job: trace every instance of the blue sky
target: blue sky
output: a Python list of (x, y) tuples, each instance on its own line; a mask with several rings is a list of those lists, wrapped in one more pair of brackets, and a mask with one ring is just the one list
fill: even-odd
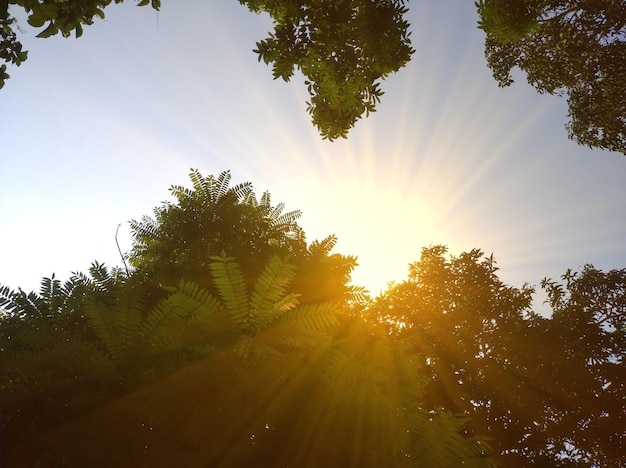
[(566, 104), (563, 99), (537, 94), (520, 76), (511, 88), (499, 89), (484, 61), (482, 32), (477, 30), (473, 1), (457, 0), (409, 4), (415, 54), (409, 65), (382, 83), (385, 93), (376, 113), (357, 123), (346, 141), (322, 142), (306, 115), (306, 90), (298, 74), (288, 83), (272, 80), (271, 72), (251, 51), (272, 27), (267, 17), (251, 14), (235, 0), (189, 0), (182, 2), (164, 1), (161, 13), (129, 3), (109, 6), (106, 19), (86, 28), (80, 40), (57, 37), (42, 40), (25, 24), (22, 39), (29, 52), (28, 62), (10, 71), (12, 77), (0, 92), (0, 247), (0, 284), (37, 290), (40, 278), (54, 273), (63, 280), (73, 271), (86, 270), (93, 259), (112, 265), (121, 264), (115, 243), (115, 229), (121, 223), (119, 240), (124, 251), (132, 245), (127, 220), (140, 218), (169, 197), (168, 186), (187, 183), (191, 167), (209, 175), (231, 170), (234, 183), (252, 181), (258, 194), (269, 189), (274, 203), (285, 202), (287, 210), (303, 210), (301, 221), (309, 240), (337, 234), (337, 252), (359, 256), (359, 265), (352, 278), (376, 294), (390, 281), (406, 278), (407, 264), (418, 259), (422, 246), (445, 243), (454, 254), (477, 247), (496, 256), (502, 280), (519, 287), (525, 282), (538, 286), (543, 276), (558, 277), (567, 269), (590, 263), (601, 269), (626, 268), (626, 158), (618, 154), (579, 147), (565, 136)]

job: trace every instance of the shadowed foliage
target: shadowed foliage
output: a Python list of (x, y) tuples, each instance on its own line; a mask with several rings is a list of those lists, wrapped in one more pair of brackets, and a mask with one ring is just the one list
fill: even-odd
[[(506, 467), (538, 466), (587, 468), (625, 466), (626, 420), (626, 269), (602, 272), (587, 264), (580, 272), (567, 271), (561, 281), (542, 280), (553, 315), (547, 318), (531, 311), (532, 286), (511, 287), (500, 280), (495, 260), (477, 249), (454, 256), (444, 246), (425, 247), (419, 260), (410, 265), (408, 280), (393, 284), (375, 300), (349, 281), (356, 259), (333, 253), (335, 236), (308, 244), (296, 221), (299, 212), (284, 212), (284, 205), (271, 206), (268, 192), (258, 202), (249, 182), (231, 187), (229, 173), (206, 177), (192, 171), (192, 188), (172, 187), (177, 203), (166, 203), (155, 211), (155, 217), (132, 223), (135, 238), (129, 271), (94, 263), (87, 274), (75, 273), (66, 282), (44, 277), (38, 294), (0, 286), (0, 383), (2, 466), (126, 466), (131, 467), (262, 466), (447, 467), (451, 466)], [(228, 256), (224, 246), (251, 257)]]
[(170, 190), (176, 201), (155, 208), (153, 218), (145, 216), (139, 221), (133, 220), (130, 224), (134, 239), (129, 259), (137, 274), (145, 275), (149, 280), (162, 285), (175, 285), (181, 277), (193, 281), (206, 288), (212, 288), (210, 276), (212, 258), (224, 251), (237, 258), (245, 281), (249, 283), (255, 279), (271, 256), (290, 256), (298, 271), (292, 290), (301, 295), (301, 303), (341, 300), (363, 293), (361, 289), (349, 285), (350, 274), (356, 265), (356, 257), (330, 253), (338, 240), (334, 235), (307, 245), (305, 234), (297, 222), (301, 211), (285, 212), (283, 202), (272, 206), (270, 192), (265, 192), (258, 201), (250, 181), (230, 187), (231, 175), (227, 170), (218, 176), (204, 176), (192, 169), (190, 176), (193, 187), (172, 186)]
[[(486, 456), (488, 445), (482, 440), (462, 433), (466, 420), (445, 412), (425, 412), (420, 405), (424, 387), (421, 360), (409, 342), (392, 341), (383, 327), (340, 313), (336, 303), (298, 305), (297, 296), (286, 292), (295, 272), (293, 265), (277, 256), (270, 259), (250, 292), (234, 259), (225, 256), (215, 257), (211, 266), (218, 299), (193, 283), (183, 281), (149, 311), (141, 310), (142, 285), (122, 279), (107, 292), (101, 288), (99, 299), (85, 300), (86, 318), (93, 333), (72, 341), (72, 345), (55, 342), (55, 329), (42, 321), (40, 335), (48, 335), (46, 343), (27, 343), (17, 334), (3, 334), (2, 346), (20, 370), (2, 375), (2, 394), (12, 396), (9, 417), (2, 421), (9, 449), (2, 455), (8, 465), (50, 466), (102, 466), (319, 466), (324, 463), (343, 466), (451, 466), (465, 463), (483, 467), (494, 466)], [(3, 304), (13, 317), (24, 317), (20, 293), (2, 289)], [(101, 378), (104, 386), (86, 386), (59, 368), (81, 373), (84, 380)], [(130, 378), (134, 384), (121, 393), (106, 393), (107, 387)], [(29, 378), (29, 387), (38, 388), (36, 396), (14, 381), (21, 373)], [(66, 408), (64, 414), (46, 414), (42, 425), (42, 410), (48, 405)], [(44, 311), (51, 298), (43, 294), (30, 297)], [(76, 406), (73, 395), (82, 397), (89, 405)], [(59, 298), (58, 305), (72, 302), (71, 294)], [(75, 366), (73, 357), (81, 351), (82, 367)], [(96, 362), (106, 363), (105, 371), (91, 366)], [(46, 358), (47, 368), (32, 363)], [(3, 352), (3, 368), (9, 365), (7, 353)]]

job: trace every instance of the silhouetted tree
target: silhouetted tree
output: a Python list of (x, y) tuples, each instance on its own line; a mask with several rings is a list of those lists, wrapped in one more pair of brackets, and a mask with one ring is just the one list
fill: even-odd
[(145, 274), (150, 280), (165, 285), (175, 285), (182, 277), (211, 289), (210, 272), (211, 258), (224, 252), (237, 258), (245, 278), (250, 282), (254, 280), (270, 257), (290, 255), (299, 272), (293, 288), (300, 294), (302, 303), (345, 299), (346, 294), (360, 293), (361, 289), (349, 286), (351, 272), (356, 265), (356, 258), (330, 253), (336, 242), (334, 235), (307, 245), (304, 232), (297, 223), (300, 211), (283, 212), (284, 204), (271, 205), (270, 194), (266, 191), (258, 201), (249, 182), (230, 187), (230, 172), (224, 172), (217, 177), (203, 176), (194, 169), (191, 173), (192, 188), (174, 186), (170, 190), (176, 199), (176, 203), (166, 203), (154, 210), (154, 218), (145, 216), (139, 221), (130, 221), (134, 239), (129, 259), (137, 274)]
[(553, 393), (560, 391), (558, 405), (546, 405), (548, 432), (555, 445), (572, 458), (580, 460), (582, 466), (620, 467), (626, 465), (626, 453), (623, 449), (626, 443), (626, 329), (626, 269), (603, 272), (587, 264), (580, 272), (567, 271), (562, 277), (564, 284), (547, 279), (543, 280), (542, 285), (548, 294), (548, 300), (554, 312), (551, 322), (551, 333), (546, 342), (551, 344), (546, 351), (559, 358), (552, 370)]
[[(48, 327), (48, 346), (23, 339), (25, 334), (3, 335), (2, 348), (20, 341), (24, 348), (11, 354), (11, 366), (3, 353), (2, 362), (10, 371), (2, 376), (2, 391), (11, 390), (10, 418), (2, 422), (11, 442), (3, 455), (6, 464), (34, 466), (79, 465), (89, 460), (89, 466), (319, 466), (323, 464), (342, 466), (460, 466), (493, 467), (485, 441), (463, 433), (466, 420), (447, 411), (427, 412), (419, 403), (425, 384), (421, 361), (410, 341), (392, 340), (384, 327), (342, 313), (338, 303), (298, 305), (298, 295), (286, 292), (297, 271), (288, 260), (272, 257), (249, 290), (238, 265), (229, 256), (213, 257), (210, 270), (219, 298), (191, 282), (181, 280), (176, 288), (167, 288), (169, 295), (149, 310), (142, 310), (144, 293), (141, 283), (128, 282), (129, 288), (96, 278), (90, 286), (101, 286), (99, 299), (84, 294), (86, 315), (95, 339), (80, 346), (56, 343), (52, 327)], [(132, 373), (152, 375), (139, 389), (64, 423), (58, 419), (53, 431), (47, 432), (30, 417), (47, 406), (50, 395), (60, 399), (71, 416), (78, 406), (68, 393), (92, 401), (103, 393), (83, 383), (97, 376), (106, 380), (128, 377), (132, 363)], [(21, 296), (2, 287), (2, 306), (22, 317)], [(82, 380), (72, 378), (81, 349), (83, 353)], [(44, 358), (48, 368), (31, 364)], [(104, 369), (90, 367), (102, 362), (110, 364)], [(32, 385), (40, 390), (33, 399)], [(165, 366), (171, 373), (161, 379)], [(111, 275), (98, 271), (99, 278)]]
[(445, 409), (470, 416), (468, 430), (490, 435), (495, 459), (504, 466), (546, 466), (563, 467), (622, 466), (624, 461), (623, 447), (625, 406), (624, 389), (624, 343), (626, 331), (625, 271), (615, 271), (605, 274), (587, 266), (580, 275), (568, 273), (566, 290), (555, 282), (544, 280), (555, 315), (551, 319), (540, 316), (530, 310), (532, 288), (525, 286), (519, 289), (505, 285), (496, 275), (497, 269), (492, 257), (484, 257), (479, 249), (446, 258), (446, 248), (439, 246), (423, 250), (420, 261), (411, 265), (408, 280), (394, 285), (373, 303), (369, 311), (375, 319), (386, 323), (394, 335), (414, 341), (432, 378), (425, 393), (425, 402), (433, 409)]
[(481, 18), (478, 26), (486, 32), (485, 52), (488, 64), (500, 86), (508, 86), (513, 82), (511, 71), (515, 66), (526, 72), (528, 82), (540, 92), (567, 96), (570, 121), (567, 125), (569, 136), (580, 144), (626, 153), (626, 94), (623, 87), (626, 82), (626, 3), (618, 0), (585, 0), (581, 1), (561, 0), (481, 0), (476, 3)]

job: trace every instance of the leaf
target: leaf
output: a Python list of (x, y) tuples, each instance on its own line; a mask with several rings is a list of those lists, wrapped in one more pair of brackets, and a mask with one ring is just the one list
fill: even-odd
[(50, 22), (49, 26), (43, 31), (36, 36), (36, 37), (41, 38), (47, 38), (51, 36), (56, 34), (58, 31), (58, 27), (52, 22)]
[(243, 325), (246, 321), (249, 313), (248, 306), (248, 300), (245, 281), (241, 272), (238, 264), (234, 262), (232, 257), (227, 257), (223, 251), (221, 257), (213, 257), (216, 261), (210, 264), (213, 275), (215, 284), (228, 311), (236, 323)]
[(36, 27), (42, 27), (45, 23), (47, 19), (46, 16), (37, 12), (38, 13), (34, 13), (28, 17), (27, 21), (31, 26)]
[(267, 264), (257, 281), (250, 302), (250, 308), (255, 312), (257, 322), (265, 327), (277, 318), (277, 313), (283, 313), (296, 305), (297, 301), (294, 296), (283, 297), (286, 289), (295, 276), (295, 266), (275, 255)]

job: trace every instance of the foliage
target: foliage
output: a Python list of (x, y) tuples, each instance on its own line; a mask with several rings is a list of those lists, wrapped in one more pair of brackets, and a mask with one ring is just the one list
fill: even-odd
[[(408, 62), (413, 51), (409, 40), (408, 23), (402, 18), (406, 11), (403, 0), (345, 0), (328, 3), (321, 0), (309, 0), (302, 2), (292, 2), (285, 0), (239, 0), (254, 12), (268, 12), (274, 21), (275, 31), (266, 39), (258, 42), (255, 50), (259, 59), (272, 64), (274, 78), (290, 79), (296, 68), (306, 76), (305, 84), (309, 92), (308, 112), (323, 138), (331, 140), (341, 137), (346, 138), (349, 130), (361, 116), (373, 112), (383, 93), (380, 88), (380, 81), (401, 68)], [(45, 38), (60, 33), (66, 38), (73, 33), (79, 38), (83, 32), (83, 26), (93, 24), (95, 17), (104, 18), (104, 10), (113, 0), (70, 0), (61, 2), (42, 0), (6, 0), (0, 3), (0, 59), (18, 66), (28, 58), (14, 31), (15, 21), (8, 9), (9, 5), (22, 8), (28, 13), (28, 24), (35, 28), (45, 27), (36, 37)], [(160, 0), (140, 0), (138, 6), (151, 5), (157, 11), (160, 7)], [(0, 88), (8, 77), (5, 64), (0, 69)]]
[(302, 72), (311, 100), (306, 103), (313, 122), (324, 139), (346, 138), (349, 130), (361, 116), (374, 112), (382, 94), (379, 81), (401, 68), (409, 61), (413, 51), (409, 39), (408, 24), (402, 17), (407, 11), (404, 0), (346, 0), (327, 2), (320, 0), (289, 2), (282, 0), (239, 0), (254, 12), (267, 12), (273, 20), (275, 29), (267, 39), (257, 42), (255, 51), (258, 55), (259, 60), (272, 65), (274, 78), (289, 81), (296, 69)]
[[(319, 304), (298, 307), (297, 295), (284, 292), (294, 276), (294, 265), (277, 257), (270, 259), (249, 296), (238, 266), (231, 257), (216, 257), (212, 266), (214, 281), (220, 294), (219, 300), (193, 283), (182, 281), (150, 310), (146, 306), (147, 287), (133, 278), (120, 277), (119, 270), (108, 271), (104, 266), (95, 263), (89, 275), (75, 275), (64, 285), (54, 278), (42, 280), (41, 294), (17, 292), (5, 287), (0, 288), (0, 304), (4, 311), (0, 330), (3, 374), (1, 384), (3, 402), (12, 402), (11, 410), (5, 410), (3, 426), (14, 440), (74, 414), (85, 407), (129, 390), (225, 346), (232, 346), (248, 357), (282, 349), (306, 349), (324, 339), (326, 331), (337, 324), (336, 306)], [(85, 320), (80, 327), (68, 327), (70, 317), (77, 314)]]
[[(570, 120), (566, 126), (570, 138), (583, 145), (626, 153), (626, 99), (623, 87), (626, 77), (626, 4), (617, 0), (587, 0), (574, 2), (567, 0), (477, 0), (476, 5), (480, 18), (478, 27), (486, 32), (485, 53), (487, 62), (500, 86), (513, 84), (512, 71), (516, 66), (527, 74), (528, 82), (540, 92), (567, 96)], [(408, 10), (404, 0), (344, 0), (329, 2), (322, 0), (238, 0), (253, 12), (270, 14), (275, 28), (267, 38), (257, 42), (254, 50), (259, 60), (271, 65), (274, 78), (289, 81), (297, 70), (303, 74), (310, 98), (306, 106), (314, 124), (324, 139), (346, 138), (349, 131), (361, 117), (375, 111), (382, 95), (381, 81), (407, 64), (414, 51), (411, 47), (409, 25), (404, 17)], [(84, 25), (91, 25), (96, 17), (104, 18), (104, 10), (113, 0), (4, 0), (0, 5), (0, 60), (19, 66), (28, 57), (17, 37), (15, 20), (9, 11), (10, 5), (27, 11), (29, 26), (43, 29), (37, 37), (82, 35)], [(7, 65), (0, 66), (0, 89), (8, 78)], [(138, 6), (152, 5), (157, 11), (161, 0), (140, 0)]]
[(511, 71), (515, 66), (526, 72), (528, 82), (540, 92), (567, 96), (570, 121), (567, 125), (569, 136), (579, 144), (611, 150), (626, 154), (626, 97), (623, 91), (626, 80), (626, 4), (621, 1), (601, 1), (589, 0), (573, 2), (566, 0), (481, 0), (476, 3), (480, 17), (479, 27), (486, 32), (485, 52), (488, 64), (500, 86), (508, 86), (513, 82)]
[[(66, 418), (101, 401), (119, 377), (113, 364), (94, 344), (83, 338), (88, 324), (82, 312), (85, 299), (89, 295), (81, 279), (76, 276), (63, 283), (53, 277), (42, 279), (40, 292), (26, 294), (23, 290), (13, 291), (5, 286), (0, 288), (0, 392), (3, 407), (3, 415), (0, 428), (5, 443), (29, 437), (31, 433), (44, 430), (54, 421)], [(93, 265), (92, 271), (101, 270), (101, 265)]]
[[(135, 241), (131, 272), (94, 263), (87, 274), (75, 273), (67, 282), (45, 277), (37, 294), (0, 286), (0, 394), (3, 404), (2, 432), (7, 466), (74, 466), (89, 460), (101, 466), (175, 466), (465, 466), (492, 467), (496, 461), (503, 466), (608, 467), (625, 466), (626, 388), (626, 269), (602, 272), (587, 264), (580, 272), (566, 271), (561, 281), (542, 280), (553, 316), (539, 316), (531, 310), (532, 286), (510, 287), (500, 280), (495, 260), (477, 249), (453, 257), (443, 245), (423, 249), (419, 261), (410, 264), (408, 280), (390, 285), (384, 295), (372, 300), (362, 288), (347, 285), (357, 259), (332, 253), (337, 240), (333, 235), (308, 245), (296, 221), (300, 212), (284, 213), (284, 204), (272, 207), (268, 192), (257, 202), (250, 182), (230, 187), (230, 173), (206, 177), (192, 171), (193, 189), (176, 186), (171, 189), (177, 200), (156, 210), (156, 218), (133, 222)], [(240, 262), (225, 253), (224, 245), (251, 256)]]
[[(134, 353), (144, 353), (162, 365), (167, 353), (183, 349), (199, 350), (202, 341), (216, 345), (196, 365), (182, 359), (173, 373), (99, 409), (94, 410), (47, 433), (11, 444), (6, 460), (30, 465), (63, 463), (72, 465), (89, 458), (93, 466), (112, 466), (122, 457), (129, 466), (287, 466), (320, 466), (321, 462), (349, 466), (493, 466), (485, 440), (464, 435), (465, 419), (447, 412), (427, 413), (420, 404), (425, 384), (422, 362), (411, 341), (393, 340), (384, 327), (339, 313), (335, 304), (311, 304), (299, 307), (295, 296), (286, 292), (296, 270), (287, 260), (273, 257), (248, 293), (237, 265), (224, 255), (214, 258), (212, 272), (221, 297), (216, 299), (196, 285), (184, 281), (148, 313), (140, 315), (140, 325), (123, 330), (119, 320), (119, 333), (97, 332), (98, 344), (118, 366), (121, 346), (127, 346), (129, 333), (138, 344), (149, 340), (150, 346), (136, 347)], [(115, 309), (130, 311), (126, 293), (119, 287), (109, 312), (116, 315)], [(95, 319), (92, 326), (101, 329), (101, 319)], [(63, 361), (57, 361), (49, 371), (54, 372)], [(125, 359), (137, 361), (137, 356), (127, 355)], [(100, 431), (106, 425), (106, 438)], [(149, 431), (138, 430), (148, 424)]]
[(166, 203), (154, 210), (154, 218), (144, 216), (140, 221), (132, 220), (130, 224), (134, 239), (129, 263), (140, 271), (166, 285), (173, 285), (182, 277), (201, 283), (209, 276), (211, 258), (225, 250), (241, 259), (244, 275), (249, 279), (256, 277), (265, 263), (271, 255), (282, 255), (304, 248), (302, 229), (295, 223), (300, 215), (299, 211), (283, 213), (284, 205), (272, 206), (269, 192), (265, 192), (258, 202), (249, 182), (230, 187), (231, 174), (226, 170), (217, 177), (211, 176), (204, 177), (196, 170), (192, 170), (190, 176), (193, 186), (189, 188), (178, 186), (171, 187), (170, 192), (176, 198), (176, 203)]
[[(111, 4), (113, 0), (72, 0), (58, 1), (36, 0), (5, 0), (0, 2), (0, 59), (18, 66), (27, 59), (27, 52), (22, 50), (22, 44), (17, 40), (17, 36), (13, 28), (17, 24), (9, 11), (9, 6), (23, 8), (28, 15), (28, 24), (35, 28), (46, 27), (36, 37), (45, 38), (61, 33), (65, 37), (69, 37), (73, 32), (78, 39), (83, 33), (83, 26), (93, 24), (95, 18), (105, 19), (104, 8)], [(159, 10), (161, 0), (141, 0), (137, 5), (142, 6), (150, 4), (155, 10)], [(6, 65), (1, 65), (0, 70), (0, 89), (4, 86), (5, 80), (10, 77), (6, 72)], [(123, 0), (115, 0), (115, 3), (122, 3)]]
[(602, 272), (587, 264), (580, 272), (567, 271), (562, 277), (564, 284), (548, 279), (543, 280), (542, 285), (548, 294), (548, 299), (554, 311), (552, 322), (552, 343), (557, 343), (558, 349), (552, 350), (560, 359), (552, 377), (562, 377), (563, 394), (561, 404), (546, 408), (550, 416), (552, 433), (568, 435), (561, 438), (560, 445), (571, 457), (583, 460), (590, 466), (617, 467), (626, 465), (626, 455), (623, 450), (626, 439), (626, 327), (626, 269)]
[(211, 265), (213, 257), (219, 256), (223, 250), (238, 259), (244, 280), (249, 287), (272, 256), (290, 256), (298, 272), (291, 291), (301, 294), (302, 303), (343, 300), (352, 293), (363, 293), (348, 286), (351, 272), (356, 265), (356, 258), (330, 253), (337, 240), (333, 235), (307, 245), (304, 232), (297, 223), (301, 211), (285, 212), (283, 202), (273, 206), (269, 192), (265, 192), (258, 201), (249, 181), (230, 187), (231, 175), (227, 170), (218, 176), (203, 176), (196, 170), (191, 170), (192, 187), (172, 186), (170, 191), (177, 201), (164, 204), (154, 210), (154, 218), (145, 216), (139, 221), (133, 220), (130, 224), (134, 239), (129, 261), (139, 274), (143, 274), (156, 283), (168, 286), (176, 285), (181, 277), (211, 290)]
[(623, 355), (626, 336), (625, 270), (604, 273), (588, 266), (579, 274), (567, 272), (565, 287), (550, 280), (543, 281), (555, 314), (549, 319), (531, 312), (530, 302), (533, 289), (526, 285), (520, 289), (505, 285), (498, 277), (493, 257), (485, 257), (479, 249), (447, 258), (445, 247), (435, 246), (423, 250), (419, 261), (411, 265), (408, 280), (392, 286), (369, 307), (371, 318), (386, 325), (392, 334), (412, 341), (422, 355), (425, 368), (430, 378), (425, 393), (426, 408), (468, 415), (467, 431), (471, 434), (489, 434), (496, 461), (505, 466), (623, 466), (624, 415), (626, 411)]

